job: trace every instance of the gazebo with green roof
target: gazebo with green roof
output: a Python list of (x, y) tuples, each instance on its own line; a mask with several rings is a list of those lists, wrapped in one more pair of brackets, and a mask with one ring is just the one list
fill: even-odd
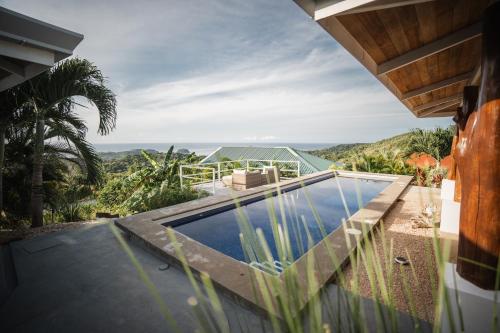
[(258, 160), (281, 161), (295, 161), (299, 162), (301, 175), (309, 174), (326, 170), (333, 164), (333, 162), (290, 147), (259, 147), (248, 146), (244, 147), (220, 147), (201, 161), (200, 164), (205, 164), (221, 162), (228, 160)]

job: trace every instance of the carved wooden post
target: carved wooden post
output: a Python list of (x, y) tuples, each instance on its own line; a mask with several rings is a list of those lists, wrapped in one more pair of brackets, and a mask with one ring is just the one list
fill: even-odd
[[(465, 86), (463, 92), (463, 107), (458, 109), (456, 117), (453, 118), (457, 125), (457, 146), (453, 152), (455, 161), (457, 161), (457, 171), (455, 185), (454, 201), (461, 202), (462, 188), (462, 181), (460, 175), (460, 164), (458, 160), (463, 152), (463, 145), (465, 138), (465, 131), (468, 120), (472, 113), (476, 111), (479, 89), (477, 86)], [(468, 168), (467, 161), (465, 160), (465, 164), (464, 168)]]
[(469, 262), (469, 260), (489, 267), (496, 268), (500, 251), (500, 74), (500, 33), (500, 3), (497, 2), (486, 9), (483, 21), (481, 72), (481, 80), (478, 107), (477, 111), (470, 115), (457, 151), (459, 156), (458, 163), (462, 186), (459, 246), (457, 271), (464, 278), (482, 288), (493, 289), (495, 283), (496, 271)]
[[(451, 163), (450, 169), (447, 174), (447, 179), (452, 180), (456, 180), (457, 176), (457, 169), (455, 153), (456, 150), (459, 137), (459, 125), (458, 127), (459, 118), (461, 115), (461, 107), (458, 107), (455, 116), (454, 115), (453, 120), (456, 124), (456, 131), (454, 136), (453, 137), (452, 145), (450, 154), (452, 161), (452, 165)], [(455, 190), (456, 192), (456, 187)]]

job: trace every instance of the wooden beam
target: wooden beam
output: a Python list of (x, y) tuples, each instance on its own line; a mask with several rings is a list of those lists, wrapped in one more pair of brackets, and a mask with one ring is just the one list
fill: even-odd
[(454, 77), (437, 82), (408, 92), (403, 94), (401, 100), (405, 100), (427, 93), (449, 86), (463, 81), (467, 81), (471, 76), (474, 72), (466, 72), (468, 73), (461, 74)]
[(33, 63), (28, 65), (24, 68), (25, 75), (23, 77), (16, 75), (10, 75), (4, 78), (0, 79), (0, 91), (10, 88), (19, 84), (26, 80), (31, 78), (50, 68), (52, 66), (47, 66)]
[(414, 108), (413, 107), (413, 111), (418, 113), (425, 110), (445, 103), (452, 102), (452, 101), (457, 102), (455, 101), (461, 102), (463, 94), (458, 94), (456, 95), (450, 96), (436, 100), (431, 101), (431, 102), (420, 105)]
[(314, 15), (314, 19), (317, 21), (330, 16), (334, 16), (339, 14), (343, 12), (351, 10), (360, 6), (368, 4), (377, 0), (345, 0), (341, 1), (337, 0), (330, 0), (328, 1), (318, 2), (316, 8)]
[(443, 110), (456, 105), (456, 106), (460, 105), (461, 101), (459, 100), (455, 100), (457, 101), (452, 101), (438, 105), (434, 107), (429, 108), (418, 114), (418, 117), (426, 117), (432, 114), (436, 113), (441, 110)]
[[(442, 117), (453, 117), (456, 113), (456, 111), (452, 110), (449, 111), (433, 113), (431, 117), (433, 118)], [(426, 118), (428, 117), (424, 117), (422, 118)]]
[(433, 42), (431, 42), (385, 62), (379, 65), (377, 71), (378, 75), (386, 74), (420, 60), (465, 42), (481, 35), (481, 22), (477, 23), (460, 30), (454, 32)]
[(405, 1), (387, 1), (379, 4), (367, 5), (363, 6), (339, 13), (338, 16), (345, 15), (361, 13), (379, 10), (383, 10), (398, 7), (410, 5), (414, 5), (433, 1), (437, 0), (407, 0)]
[(472, 72), (471, 76), (467, 83), (467, 85), (478, 85), (481, 75), (481, 65), (482, 64), (478, 63)]
[(16, 43), (0, 39), (0, 55), (9, 57), (20, 60), (48, 66), (53, 66), (55, 62), (55, 57), (54, 52), (43, 49), (38, 48), (27, 45), (23, 45)]
[(0, 68), (12, 74), (14, 74), (23, 77), (25, 76), (25, 71), (23, 67), (12, 62), (4, 57), (0, 56)]

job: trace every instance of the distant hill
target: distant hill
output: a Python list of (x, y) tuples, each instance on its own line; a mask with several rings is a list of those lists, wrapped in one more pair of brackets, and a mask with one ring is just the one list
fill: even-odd
[(329, 148), (317, 150), (309, 151), (313, 155), (337, 162), (341, 162), (348, 158), (354, 154), (370, 154), (378, 152), (397, 151), (403, 151), (407, 148), (411, 132), (406, 133), (372, 143), (364, 143), (340, 144)]
[[(99, 152), (98, 154), (103, 161), (108, 161), (126, 158), (128, 156), (136, 156), (141, 155), (141, 152), (143, 149), (134, 149), (132, 150), (116, 152)], [(147, 152), (151, 154), (159, 154), (161, 153), (156, 150), (152, 149), (144, 149)]]
[[(149, 165), (148, 160), (140, 153), (144, 150), (154, 159), (161, 162), (165, 157), (166, 153), (160, 152), (154, 149), (132, 149), (132, 150), (117, 152), (100, 152), (98, 153), (103, 162), (104, 170), (109, 173), (121, 173), (130, 171), (130, 168), (137, 169)], [(186, 164), (196, 163), (205, 156), (191, 156), (188, 149), (180, 149), (173, 154), (173, 158), (184, 160)], [(189, 162), (185, 160), (189, 158)]]

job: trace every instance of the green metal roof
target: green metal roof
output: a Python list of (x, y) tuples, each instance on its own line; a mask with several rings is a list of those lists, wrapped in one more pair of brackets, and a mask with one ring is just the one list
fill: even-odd
[(334, 163), (325, 159), (317, 157), (305, 152), (288, 147), (259, 147), (248, 146), (244, 147), (220, 147), (200, 162), (202, 164), (218, 162), (229, 159), (230, 160), (246, 160), (248, 159), (261, 160), (300, 161), (300, 173), (303, 175), (326, 170)]

